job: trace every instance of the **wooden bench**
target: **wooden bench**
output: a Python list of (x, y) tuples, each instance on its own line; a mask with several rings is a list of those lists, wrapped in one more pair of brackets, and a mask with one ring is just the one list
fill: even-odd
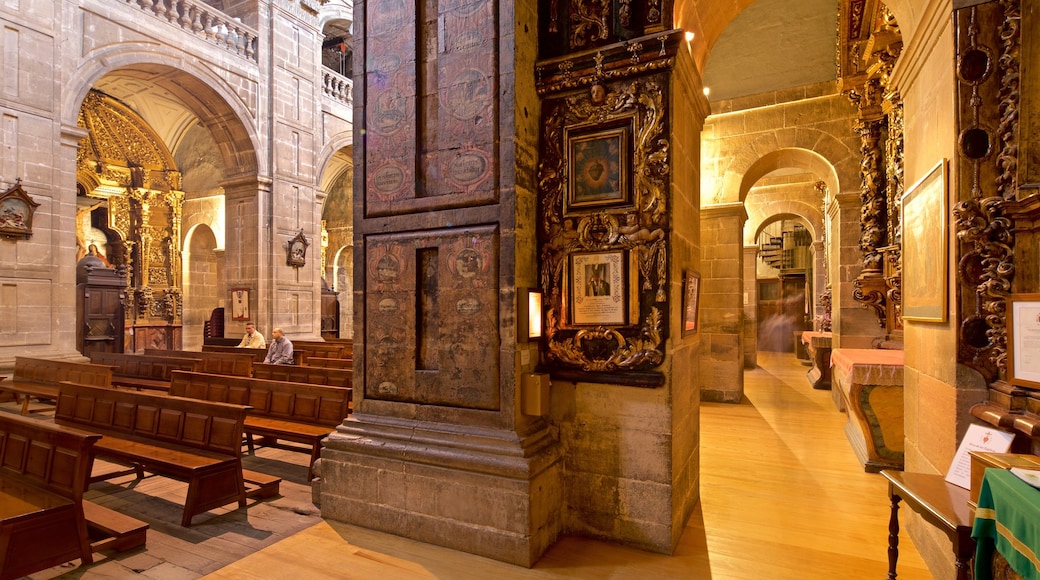
[(201, 364), (200, 359), (188, 358), (171, 358), (158, 356), (125, 354), (119, 353), (91, 353), (91, 362), (95, 364), (111, 366), (114, 370), (112, 385), (138, 389), (154, 390), (168, 392), (169, 388), (170, 374), (173, 370), (198, 371)]
[(338, 358), (314, 357), (308, 357), (306, 360), (305, 366), (329, 368), (352, 369), (353, 367), (353, 360), (349, 358), (342, 359)]
[(252, 370), (253, 356), (247, 351), (241, 352), (203, 352), (176, 350), (146, 349), (144, 355), (174, 358), (187, 358), (200, 360), (197, 370), (201, 372), (248, 377), (252, 377)]
[(330, 358), (352, 358), (352, 347), (343, 344), (324, 342), (299, 340), (301, 341), (293, 341), (294, 352), (297, 351), (303, 353), (303, 359), (301, 364), (307, 364), (307, 359), (311, 357)]
[[(202, 347), (204, 352), (232, 354), (248, 354), (252, 356), (254, 363), (263, 363), (267, 355), (267, 349), (256, 349), (206, 345)], [(294, 364), (299, 365), (302, 363), (304, 354), (303, 351), (294, 351)]]
[(349, 413), (351, 389), (347, 388), (225, 376), (175, 371), (171, 383), (171, 395), (233, 404), (250, 405), (252, 409), (244, 425), (250, 452), (253, 452), (253, 436), (284, 440), (311, 445), (311, 459), (308, 470), (308, 480), (313, 479), (313, 464), (320, 456), (321, 442)]
[(342, 387), (352, 387), (352, 369), (305, 366), (261, 364), (254, 364), (254, 377), (260, 379)]
[(87, 486), (92, 465), (91, 449), (101, 437), (64, 428), (45, 422), (0, 412), (0, 580), (19, 578), (79, 558), (86, 564), (92, 564), (93, 560), (83, 509), (82, 495)]
[(28, 415), (30, 411), (29, 405), (32, 398), (56, 400), (59, 390), (58, 385), (64, 381), (106, 387), (112, 386), (113, 367), (92, 364), (23, 357), (16, 357), (13, 375), (10, 379), (0, 382), (0, 390), (12, 393), (22, 404), (21, 415)]
[[(145, 470), (187, 482), (188, 488), (181, 525), (189, 527), (193, 516), (236, 501), (243, 508), (246, 500), (241, 460), (241, 439), (248, 406), (209, 402), (162, 395), (102, 388), (62, 382), (55, 417), (57, 423), (99, 433), (105, 437), (93, 447), (93, 455), (133, 467), (139, 478)], [(101, 480), (127, 473), (121, 472), (95, 478)]]

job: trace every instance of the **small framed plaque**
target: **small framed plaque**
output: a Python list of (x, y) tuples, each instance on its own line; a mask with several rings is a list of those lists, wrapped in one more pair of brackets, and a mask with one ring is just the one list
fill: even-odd
[(234, 288), (230, 290), (231, 298), (231, 319), (237, 321), (247, 321), (250, 319), (249, 296), (250, 292), (248, 288)]
[(627, 289), (625, 269), (625, 258), (623, 250), (609, 252), (581, 253), (572, 254), (570, 267), (571, 277), (569, 306), (571, 315), (571, 323), (576, 326), (622, 326), (627, 324)]
[(699, 301), (700, 286), (701, 278), (699, 273), (695, 272), (687, 272), (684, 277), (683, 302), (683, 320), (682, 335), (683, 337), (697, 333), (698, 329)]
[(1007, 322), (1008, 384), (1040, 390), (1040, 356), (1036, 356), (1040, 351), (1040, 294), (1013, 294), (1008, 297)]

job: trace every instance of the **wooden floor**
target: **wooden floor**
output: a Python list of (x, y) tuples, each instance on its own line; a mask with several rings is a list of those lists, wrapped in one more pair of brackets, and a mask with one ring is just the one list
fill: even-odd
[[(554, 546), (532, 570), (521, 569), (482, 558), (334, 522), (322, 522), (207, 576), (216, 579), (247, 579), (376, 578), (383, 580), (422, 578), (492, 578), (496, 580), (566, 578), (666, 578), (736, 580), (880, 579), (886, 576), (888, 507), (887, 488), (880, 476), (863, 473), (843, 435), (844, 416), (835, 410), (828, 391), (812, 391), (805, 377), (806, 368), (789, 355), (761, 355), (761, 368), (746, 373), (746, 398), (741, 405), (704, 404), (701, 415), (701, 505), (690, 522), (675, 555), (670, 557), (580, 538), (564, 538)], [(901, 537), (900, 580), (931, 578), (906, 535)]]

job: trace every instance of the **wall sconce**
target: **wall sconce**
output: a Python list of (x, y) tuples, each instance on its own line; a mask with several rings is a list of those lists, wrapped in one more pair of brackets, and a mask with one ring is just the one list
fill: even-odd
[(693, 41), (695, 37), (695, 33), (692, 31), (686, 31), (684, 35), (686, 42), (689, 43)]
[(542, 326), (542, 293), (536, 289), (518, 289), (518, 342), (528, 342), (540, 340), (543, 333)]

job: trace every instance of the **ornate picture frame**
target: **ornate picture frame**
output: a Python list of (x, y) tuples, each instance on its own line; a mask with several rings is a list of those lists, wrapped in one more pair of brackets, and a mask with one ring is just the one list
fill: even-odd
[(34, 201), (24, 190), (21, 185), (21, 179), (17, 179), (15, 184), (0, 194), (0, 237), (28, 239), (33, 235), (32, 229), (34, 213), (40, 204)]
[(286, 243), (286, 251), (287, 253), (286, 262), (289, 267), (300, 268), (306, 266), (306, 253), (310, 243), (301, 229), (300, 232)]
[[(653, 75), (634, 80), (598, 81), (585, 90), (571, 92), (544, 102), (538, 179), (540, 270), (545, 307), (546, 364), (553, 372), (582, 373), (581, 380), (629, 384), (660, 384), (649, 378), (664, 360), (664, 347), (669, 330), (669, 301), (668, 194), (670, 165), (666, 107), (668, 79), (666, 75)], [(618, 305), (608, 308), (604, 296), (586, 296), (593, 270), (583, 270), (607, 258), (619, 261), (621, 270), (610, 269), (610, 276), (620, 275), (620, 284), (610, 283), (610, 300), (618, 299)], [(605, 165), (617, 164), (616, 185), (584, 192), (573, 185), (597, 160)], [(612, 167), (597, 167), (589, 182), (611, 181)], [(624, 168), (628, 166), (627, 185), (622, 185)]]
[(571, 326), (627, 326), (628, 295), (625, 251), (611, 251), (609, 252), (587, 252), (575, 253), (570, 256), (570, 271), (568, 292), (569, 322)]
[(684, 273), (682, 317), (682, 336), (685, 337), (692, 335), (697, 334), (699, 330), (699, 303), (701, 276), (698, 272), (689, 271)]
[(631, 139), (633, 120), (629, 118), (606, 127), (598, 125), (567, 128), (564, 136), (568, 178), (564, 214), (569, 215), (581, 210), (630, 205), (631, 201), (630, 181), (631, 175)]
[(947, 321), (948, 285), (948, 197), (947, 160), (943, 159), (905, 193), (902, 199), (902, 246), (914, 251), (902, 251), (902, 290), (903, 302), (902, 319), (923, 322), (943, 322)]
[(1016, 353), (1035, 353), (1040, 351), (1040, 294), (1013, 294), (1007, 297), (1007, 380), (1010, 385), (1040, 390), (1040, 357), (1025, 355), (1016, 357)]

